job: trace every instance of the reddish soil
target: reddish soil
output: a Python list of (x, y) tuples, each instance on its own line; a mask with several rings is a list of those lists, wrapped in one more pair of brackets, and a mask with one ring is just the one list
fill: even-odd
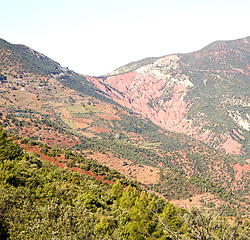
[(133, 163), (132, 161), (121, 158), (114, 157), (112, 154), (106, 155), (108, 154), (97, 153), (93, 153), (95, 154), (91, 154), (87, 155), (88, 158), (92, 158), (96, 160), (99, 164), (104, 164), (109, 167), (109, 168), (114, 169), (123, 174), (128, 178), (137, 180), (138, 181), (144, 184), (154, 184), (158, 183), (160, 178), (159, 175), (159, 169), (154, 167), (143, 165)]
[(89, 138), (96, 138), (100, 139), (101, 137), (100, 138), (97, 134), (96, 136), (95, 134), (90, 132), (80, 131), (83, 135)]
[(72, 118), (72, 116), (68, 110), (68, 109), (65, 108), (67, 107), (64, 107), (60, 109), (61, 113), (63, 114), (65, 118)]
[(241, 152), (241, 144), (234, 140), (229, 136), (227, 140), (225, 140), (227, 141), (223, 143), (222, 148), (224, 148), (225, 149), (227, 153), (236, 154), (234, 155), (239, 155)]
[(45, 143), (49, 145), (50, 146), (65, 146), (72, 147), (79, 143), (79, 139), (76, 137), (69, 137), (57, 131), (52, 128), (47, 128), (46, 126), (42, 126), (45, 128), (40, 130), (35, 127), (23, 127), (22, 131), (19, 133), (22, 137), (26, 137), (30, 138), (32, 136), (39, 136), (43, 143)]
[[(30, 147), (30, 146), (23, 144), (19, 143), (19, 146), (23, 147), (25, 151), (29, 152), (33, 152), (37, 154), (42, 160), (48, 161), (52, 163), (58, 167), (63, 168), (63, 169), (67, 167), (67, 164), (59, 161), (69, 161), (63, 157), (65, 156), (55, 157), (50, 157), (41, 153), (38, 145)], [(71, 167), (73, 168), (68, 168), (68, 170), (73, 170), (73, 171), (81, 173), (85, 175), (91, 176), (99, 180), (108, 184), (114, 183), (113, 182), (106, 180), (104, 180), (102, 176), (96, 175), (92, 172), (90, 171), (86, 172), (81, 169), (76, 167)]]
[(104, 180), (102, 176), (98, 175), (96, 175), (92, 172), (90, 171), (86, 172), (81, 169), (76, 167), (71, 167), (73, 168), (69, 168), (67, 169), (71, 170), (81, 173), (85, 175), (91, 176), (101, 181), (102, 182), (104, 182), (110, 185), (111, 184), (115, 182), (113, 182), (108, 180)]
[(176, 206), (182, 208), (189, 209), (193, 207), (196, 207), (201, 208), (205, 205), (201, 202), (204, 201), (206, 204), (210, 202), (211, 202), (215, 204), (217, 208), (219, 206), (227, 204), (223, 201), (217, 198), (212, 194), (208, 193), (203, 193), (205, 194), (199, 194), (194, 196), (187, 199), (179, 200), (171, 200), (170, 202)]
[[(214, 139), (217, 138), (217, 133), (215, 133), (210, 130), (206, 130), (201, 126), (194, 126), (192, 120), (186, 120), (185, 115), (189, 109), (190, 103), (185, 101), (185, 96), (190, 89), (181, 81), (187, 81), (188, 77), (177, 71), (177, 74), (172, 76), (171, 73), (166, 72), (164, 76), (160, 74), (153, 68), (148, 70), (144, 70), (138, 69), (132, 72), (110, 76), (105, 79), (105, 83), (113, 87), (109, 88), (105, 86), (100, 78), (89, 77), (88, 80), (90, 81), (96, 86), (111, 96), (113, 100), (126, 107), (146, 117), (159, 126), (173, 132), (182, 133), (209, 144), (219, 149), (223, 149), (228, 153), (238, 155), (241, 153), (241, 144), (234, 140), (228, 135), (221, 134), (220, 138), (224, 139), (223, 144), (214, 145)], [(161, 59), (161, 63), (158, 59), (160, 65), (163, 64), (163, 68), (167, 66), (169, 57)], [(166, 100), (165, 99), (167, 95), (171, 96)], [(148, 65), (143, 68), (147, 69)]]
[(77, 126), (75, 127), (81, 128), (85, 128), (89, 127), (89, 124), (85, 123), (81, 118), (73, 118), (74, 124)]
[(95, 132), (100, 133), (107, 132), (110, 130), (108, 129), (103, 129), (95, 127), (91, 127), (90, 129), (91, 129)]
[(91, 119), (87, 119), (81, 118), (81, 121), (88, 124), (90, 124), (94, 121)]
[(245, 164), (242, 166), (241, 167), (240, 163), (236, 163), (233, 167), (234, 171), (236, 172), (235, 174), (235, 178), (238, 182), (241, 178), (242, 174), (242, 172), (246, 172), (250, 171), (250, 166), (249, 164)]

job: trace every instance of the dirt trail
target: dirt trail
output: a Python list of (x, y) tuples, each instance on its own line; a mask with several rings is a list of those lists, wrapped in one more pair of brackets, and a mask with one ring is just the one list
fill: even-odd
[[(63, 168), (61, 169), (67, 168), (67, 163), (64, 162), (69, 160), (67, 158), (66, 160), (62, 154), (60, 157), (51, 157), (41, 153), (38, 145), (34, 146), (31, 147), (25, 144), (22, 144), (18, 143), (25, 151), (30, 152), (36, 153), (42, 160), (48, 161), (52, 163), (58, 167)], [(114, 182), (103, 179), (103, 177), (99, 175), (95, 175), (93, 172), (89, 171), (87, 172), (77, 167), (71, 167), (73, 168), (68, 168), (68, 170), (72, 170), (79, 173), (93, 177), (97, 179), (110, 185), (111, 184)], [(59, 162), (59, 161), (63, 161), (63, 162)]]

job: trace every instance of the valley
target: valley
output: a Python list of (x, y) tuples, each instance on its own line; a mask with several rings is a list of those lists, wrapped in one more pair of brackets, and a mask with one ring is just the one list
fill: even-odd
[(249, 52), (250, 46), (248, 37), (243, 39), (225, 42), (215, 42), (197, 52), (186, 54), (177, 54), (156, 58), (149, 58), (126, 65), (104, 76), (96, 77), (84, 75), (62, 67), (51, 59), (23, 45), (14, 45), (0, 39), (0, 125), (23, 149), (34, 157), (53, 164), (64, 172), (68, 171), (72, 174), (82, 174), (103, 184), (111, 187), (119, 180), (124, 188), (130, 185), (141, 191), (145, 190), (153, 195), (163, 198), (178, 207), (186, 209), (198, 206), (215, 211), (223, 211), (224, 216), (236, 216), (240, 213), (249, 218), (249, 179), (250, 174), (249, 151)]

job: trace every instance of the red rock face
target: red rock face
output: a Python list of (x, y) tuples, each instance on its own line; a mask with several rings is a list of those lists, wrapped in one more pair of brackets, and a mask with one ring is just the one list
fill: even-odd
[(227, 151), (225, 152), (231, 153), (237, 155), (239, 155), (241, 151), (241, 144), (234, 140), (229, 136), (228, 136), (227, 140), (223, 143), (221, 147)]
[(250, 166), (249, 164), (245, 164), (242, 166), (241, 167), (240, 163), (236, 163), (233, 167), (234, 171), (236, 172), (235, 177), (235, 178), (238, 182), (241, 178), (243, 172), (249, 172), (250, 170)]
[(134, 71), (126, 73), (108, 77), (104, 80), (100, 78), (87, 77), (93, 84), (111, 96), (113, 100), (137, 113), (141, 114), (146, 117), (159, 126), (165, 129), (176, 132), (186, 134), (211, 145), (214, 147), (225, 149), (227, 153), (240, 154), (241, 149), (241, 145), (226, 134), (219, 136), (224, 141), (216, 146), (215, 147), (213, 142), (217, 135), (210, 130), (203, 129), (202, 125), (194, 126), (193, 121), (185, 118), (185, 115), (188, 111), (192, 103), (185, 101), (185, 96), (189, 90), (193, 87), (193, 84), (188, 77), (181, 72), (178, 62), (179, 58), (176, 54), (158, 59), (158, 60), (153, 63), (139, 68)]

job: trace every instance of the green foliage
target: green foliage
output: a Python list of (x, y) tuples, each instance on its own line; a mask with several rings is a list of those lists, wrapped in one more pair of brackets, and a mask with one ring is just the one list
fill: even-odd
[(178, 172), (175, 173), (170, 171), (164, 174), (161, 171), (160, 176), (160, 181), (156, 184), (151, 184), (150, 187), (153, 191), (160, 193), (165, 197), (170, 200), (175, 199), (186, 199), (196, 194), (202, 193), (202, 188), (196, 187), (187, 179), (185, 175)]
[(72, 71), (68, 71), (68, 73), (59, 77), (59, 81), (64, 85), (79, 92), (88, 96), (90, 96), (105, 102), (115, 104), (113, 105), (118, 105), (118, 104), (109, 98), (108, 95), (96, 87), (91, 83), (82, 75), (77, 74)]
[[(137, 164), (148, 165), (159, 167), (158, 163), (171, 169), (168, 174), (162, 174), (160, 183), (144, 187), (160, 193), (169, 199), (175, 199), (188, 198), (198, 193), (204, 192), (206, 190), (222, 198), (226, 192), (232, 187), (234, 182), (227, 181), (225, 177), (229, 175), (232, 180), (234, 177), (234, 171), (232, 165), (239, 160), (230, 156), (211, 149), (199, 142), (180, 134), (175, 134), (167, 131), (163, 131), (157, 126), (145, 119), (142, 119), (135, 115), (121, 114), (119, 116), (120, 120), (115, 119), (110, 121), (112, 126), (112, 132), (100, 134), (102, 138), (98, 139), (91, 139), (78, 134), (67, 131), (57, 123), (46, 118), (37, 119), (32, 117), (32, 113), (19, 111), (18, 116), (26, 116), (30, 121), (22, 121), (13, 114), (9, 114), (5, 120), (5, 126), (9, 126), (11, 123), (15, 124), (13, 134), (20, 132), (27, 122), (38, 127), (41, 123), (64, 134), (68, 134), (68, 138), (74, 137), (73, 133), (79, 138), (81, 143), (71, 148), (79, 152), (86, 150), (97, 152), (112, 152), (115, 156), (130, 160)], [(77, 163), (83, 163), (78, 167), (86, 171), (92, 169), (94, 173), (103, 176), (104, 179), (111, 180), (113, 176), (118, 175), (116, 179), (120, 179), (119, 174), (107, 172), (105, 168), (98, 166), (92, 161), (78, 160), (77, 157), (73, 157), (67, 164), (69, 168), (77, 165)], [(249, 201), (245, 196), (249, 192), (248, 187), (249, 184), (244, 179), (249, 179), (244, 177), (240, 185), (232, 193), (228, 198), (225, 194), (224, 199), (232, 205), (236, 200), (241, 202), (248, 203)], [(197, 173), (195, 176), (198, 182), (194, 181), (189, 181), (182, 169), (190, 168), (192, 165), (192, 170)], [(45, 146), (41, 148), (41, 152), (50, 156), (55, 156), (56, 153), (51, 151)], [(216, 166), (223, 170), (220, 175), (211, 170)], [(209, 185), (197, 183), (207, 182), (207, 179), (213, 179), (214, 183)], [(131, 138), (130, 134), (142, 139), (139, 143), (137, 139)], [(122, 184), (130, 185), (123, 177)], [(247, 211), (247, 204), (241, 204)], [(230, 215), (235, 214), (235, 211), (230, 211)], [(70, 158), (65, 151), (66, 158)], [(193, 151), (194, 147), (198, 150)]]
[[(184, 222), (178, 215), (178, 211), (163, 200), (148, 195), (139, 190), (138, 184), (127, 179), (119, 173), (71, 151), (55, 149), (41, 143), (35, 142), (40, 137), (35, 135), (32, 139), (22, 139), (22, 142), (30, 146), (39, 145), (41, 153), (54, 158), (62, 154), (68, 161), (64, 162), (70, 170), (73, 166), (91, 172), (113, 182), (120, 180), (112, 188), (95, 179), (63, 170), (59, 170), (42, 161), (35, 155), (27, 154), (8, 138), (1, 127), (0, 132), (0, 171), (1, 192), (6, 198), (0, 207), (0, 237), (22, 238), (31, 239), (33, 234), (38, 233), (33, 238), (39, 238), (43, 231), (50, 238), (92, 238), (95, 233), (97, 239), (151, 239), (158, 238), (167, 239), (179, 237), (187, 232)], [(64, 85), (80, 92), (84, 97), (89, 96), (116, 106), (119, 117), (109, 121), (98, 118), (94, 107), (83, 104), (80, 108), (75, 106), (68, 107), (73, 117), (89, 118), (94, 120), (91, 126), (108, 126), (111, 132), (99, 134), (101, 139), (89, 139), (67, 127), (58, 116), (53, 116), (38, 114), (40, 118), (34, 119), (33, 112), (12, 107), (7, 112), (13, 112), (2, 121), (12, 134), (18, 134), (28, 125), (39, 128), (43, 123), (48, 131), (54, 129), (70, 138), (76, 135), (81, 143), (70, 149), (80, 152), (87, 151), (112, 152), (116, 157), (128, 159), (136, 163), (171, 169), (168, 174), (162, 172), (160, 182), (149, 187), (162, 194), (168, 198), (185, 198), (197, 193), (210, 191), (231, 204), (225, 210), (226, 215), (237, 215), (236, 206), (241, 204), (247, 206), (250, 201), (245, 197), (249, 191), (249, 182), (246, 173), (235, 189), (233, 164), (238, 160), (218, 152), (197, 141), (179, 134), (170, 133), (161, 129), (148, 120), (141, 118), (112, 101), (108, 95), (98, 89), (83, 76), (64, 69), (50, 59), (22, 45), (12, 45), (0, 39), (1, 58), (0, 71), (6, 72), (12, 64), (15, 76), (20, 78), (27, 73), (33, 73), (56, 78)], [(227, 57), (224, 63), (214, 61), (214, 66), (207, 65), (213, 45), (204, 50), (204, 59), (193, 59), (186, 55), (183, 60), (187, 69), (182, 69), (190, 78), (196, 86), (185, 96), (193, 103), (187, 117), (199, 121), (201, 116), (196, 112), (204, 113), (202, 120), (206, 123), (203, 127), (221, 133), (230, 131), (232, 138), (243, 143), (243, 152), (248, 153), (248, 133), (235, 127), (233, 120), (228, 115), (229, 111), (239, 111), (246, 115), (248, 108), (237, 106), (231, 102), (243, 101), (248, 95), (247, 77), (239, 73), (233, 75), (233, 81), (217, 71), (227, 71), (233, 56)], [(143, 65), (152, 63), (158, 58), (150, 58), (124, 66), (118, 71), (125, 72)], [(160, 100), (167, 101), (171, 99), (173, 91), (168, 91)], [(41, 80), (38, 86), (49, 87), (49, 81)], [(235, 131), (244, 133), (246, 140), (240, 140)], [(69, 97), (65, 104), (76, 103), (75, 98)], [(14, 210), (15, 214), (1, 207), (5, 204)], [(236, 65), (240, 68), (245, 65), (243, 57)], [(183, 170), (190, 169), (189, 176), (193, 174), (189, 180)], [(4, 82), (7, 77), (0, 73), (0, 81)], [(215, 167), (222, 170), (220, 175), (213, 171)], [(7, 199), (18, 199), (10, 206)], [(203, 75), (198, 71), (192, 71), (193, 67), (203, 71)], [(213, 207), (213, 203), (208, 203), (206, 207)], [(22, 120), (21, 117), (27, 117), (29, 121)], [(62, 212), (65, 217), (59, 216), (58, 212)], [(149, 104), (152, 108), (155, 103), (151, 102)], [(198, 151), (191, 151), (197, 147)], [(65, 225), (65, 230), (60, 229)], [(12, 90), (17, 89), (13, 85)], [(36, 226), (32, 230), (31, 225)], [(6, 51), (12, 54), (7, 55)]]
[[(247, 112), (249, 112), (247, 105), (249, 93), (249, 77), (244, 72), (248, 65), (249, 61), (249, 44), (245, 44), (243, 39), (231, 41), (217, 41), (196, 52), (182, 55), (180, 62), (181, 71), (192, 80), (194, 87), (190, 88), (186, 96), (186, 101), (192, 103), (186, 117), (192, 120), (195, 125), (200, 125), (204, 130), (208, 129), (215, 133), (215, 136), (211, 136), (214, 141), (213, 147), (217, 146), (216, 138), (218, 138), (217, 133), (230, 134), (233, 139), (241, 143), (246, 151), (241, 151), (247, 159), (249, 146), (248, 131), (233, 120), (231, 114), (237, 112), (239, 117), (243, 119), (247, 119)], [(243, 135), (243, 139), (234, 134), (235, 130)]]
[[(0, 173), (0, 233), (1, 239), (83, 239), (165, 239), (190, 239), (185, 237), (193, 233), (183, 219), (187, 212), (179, 209), (157, 197), (131, 186), (125, 188), (120, 181), (110, 186), (90, 177), (78, 173), (65, 170), (61, 170), (47, 162), (42, 161), (36, 156), (27, 154), (11, 140), (1, 128), (0, 135), (1, 156)], [(247, 224), (241, 223), (235, 231), (235, 236), (243, 238), (247, 233)], [(68, 153), (69, 159), (80, 158), (79, 155)], [(189, 219), (191, 223), (197, 220)], [(233, 229), (228, 228), (231, 234)], [(221, 230), (215, 233), (221, 234)]]
[(248, 221), (243, 222), (239, 216), (235, 218), (234, 223), (230, 225), (225, 219), (220, 217), (220, 214), (216, 215), (210, 211), (205, 210), (201, 210), (194, 208), (188, 212), (181, 217), (186, 224), (190, 230), (187, 235), (192, 239), (201, 239), (205, 240), (214, 239), (230, 239), (228, 240), (238, 239), (247, 240), (250, 236), (250, 226)]
[(12, 160), (16, 158), (20, 158), (21, 152), (22, 152), (20, 148), (19, 148), (17, 144), (13, 143), (11, 140), (7, 139), (7, 135), (5, 131), (3, 129), (1, 125), (0, 127), (0, 162), (3, 162), (4, 160), (5, 159)]
[(8, 78), (4, 75), (0, 73), (0, 82), (5, 82), (7, 79)]

